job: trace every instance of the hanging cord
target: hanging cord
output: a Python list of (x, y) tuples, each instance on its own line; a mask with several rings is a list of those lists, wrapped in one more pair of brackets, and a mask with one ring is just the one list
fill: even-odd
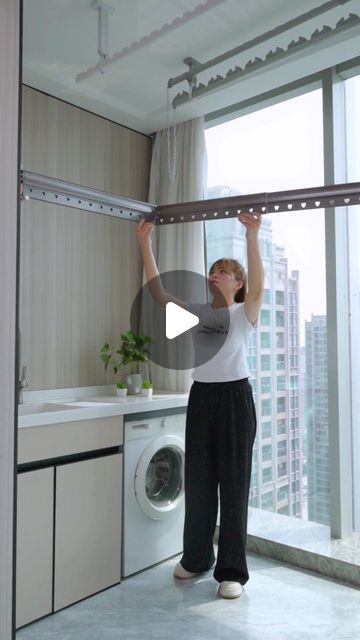
[(170, 122), (170, 100), (169, 87), (167, 87), (167, 134), (168, 168), (168, 173), (170, 181), (173, 184), (175, 180), (176, 170), (176, 127), (175, 112), (175, 108), (173, 108), (173, 123), (171, 127)]

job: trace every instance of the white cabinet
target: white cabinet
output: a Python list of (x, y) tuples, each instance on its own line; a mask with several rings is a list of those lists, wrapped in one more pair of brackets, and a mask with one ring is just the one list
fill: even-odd
[(123, 420), (122, 415), (67, 423), (19, 429), (18, 450), (19, 473), (18, 478), (17, 519), (17, 597), (16, 624), (17, 628), (110, 586), (120, 582), (121, 570), (122, 465)]
[(120, 562), (121, 538), (122, 454), (118, 453), (102, 457), (61, 465), (56, 468), (55, 550), (54, 607), (55, 611), (105, 588), (120, 582), (121, 570)]
[(18, 475), (17, 512), (17, 527), (16, 616), (16, 626), (19, 627), (47, 614), (52, 612), (53, 543), (54, 493), (54, 467), (25, 472)]

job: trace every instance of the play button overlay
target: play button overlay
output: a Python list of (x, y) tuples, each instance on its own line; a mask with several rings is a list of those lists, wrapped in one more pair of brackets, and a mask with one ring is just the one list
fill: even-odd
[[(224, 298), (220, 296), (215, 309), (212, 305), (213, 295), (207, 278), (195, 272), (184, 270), (175, 270), (163, 273), (147, 282), (138, 292), (132, 305), (130, 316), (130, 328), (138, 335), (151, 337), (152, 343), (148, 345), (150, 361), (160, 366), (174, 370), (182, 370), (193, 369), (209, 361), (217, 354), (224, 344), (228, 335), (230, 320), (229, 310)], [(164, 298), (164, 292), (169, 296)], [(155, 298), (163, 303), (156, 302)]]
[(199, 323), (199, 317), (187, 311), (178, 305), (172, 302), (166, 303), (166, 337), (169, 339), (173, 339), (195, 326)]

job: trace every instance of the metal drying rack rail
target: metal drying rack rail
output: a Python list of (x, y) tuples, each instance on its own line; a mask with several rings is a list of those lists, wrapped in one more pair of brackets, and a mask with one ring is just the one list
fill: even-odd
[(142, 217), (152, 217), (156, 211), (156, 206), (106, 192), (50, 177), (22, 170), (21, 175), (20, 195), (23, 200), (28, 200), (32, 199), (91, 212), (124, 219), (137, 221)]
[(260, 211), (264, 214), (300, 210), (314, 210), (327, 208), (360, 205), (360, 182), (294, 190), (236, 196), (159, 206), (135, 200), (34, 173), (21, 171), (20, 197), (24, 200), (33, 199), (50, 203), (137, 222), (143, 217), (157, 225), (230, 218), (238, 216), (242, 211)]

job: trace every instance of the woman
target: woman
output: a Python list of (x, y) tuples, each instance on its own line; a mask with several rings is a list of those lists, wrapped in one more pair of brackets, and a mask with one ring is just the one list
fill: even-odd
[(228, 327), (225, 343), (211, 359), (196, 366), (192, 375), (194, 381), (190, 389), (186, 421), (185, 464), (185, 512), (183, 556), (175, 568), (174, 576), (179, 579), (188, 579), (210, 569), (215, 561), (213, 542), (218, 510), (218, 491), (220, 496), (220, 522), (217, 558), (213, 576), (220, 583), (219, 596), (226, 598), (235, 598), (240, 596), (249, 577), (246, 559), (247, 514), (251, 472), (252, 451), (256, 432), (256, 417), (247, 364), (247, 351), (250, 334), (257, 322), (262, 301), (264, 282), (264, 272), (259, 248), (258, 235), (261, 224), (261, 214), (248, 212), (239, 214), (238, 219), (246, 228), (248, 275), (236, 260), (222, 258), (213, 264), (209, 273), (210, 289), (213, 295), (212, 303), (204, 305), (185, 302), (174, 297), (163, 288), (151, 247), (152, 224), (141, 220), (137, 228), (137, 235), (152, 296), (161, 305), (173, 302), (199, 316), (198, 331), (218, 326)]

